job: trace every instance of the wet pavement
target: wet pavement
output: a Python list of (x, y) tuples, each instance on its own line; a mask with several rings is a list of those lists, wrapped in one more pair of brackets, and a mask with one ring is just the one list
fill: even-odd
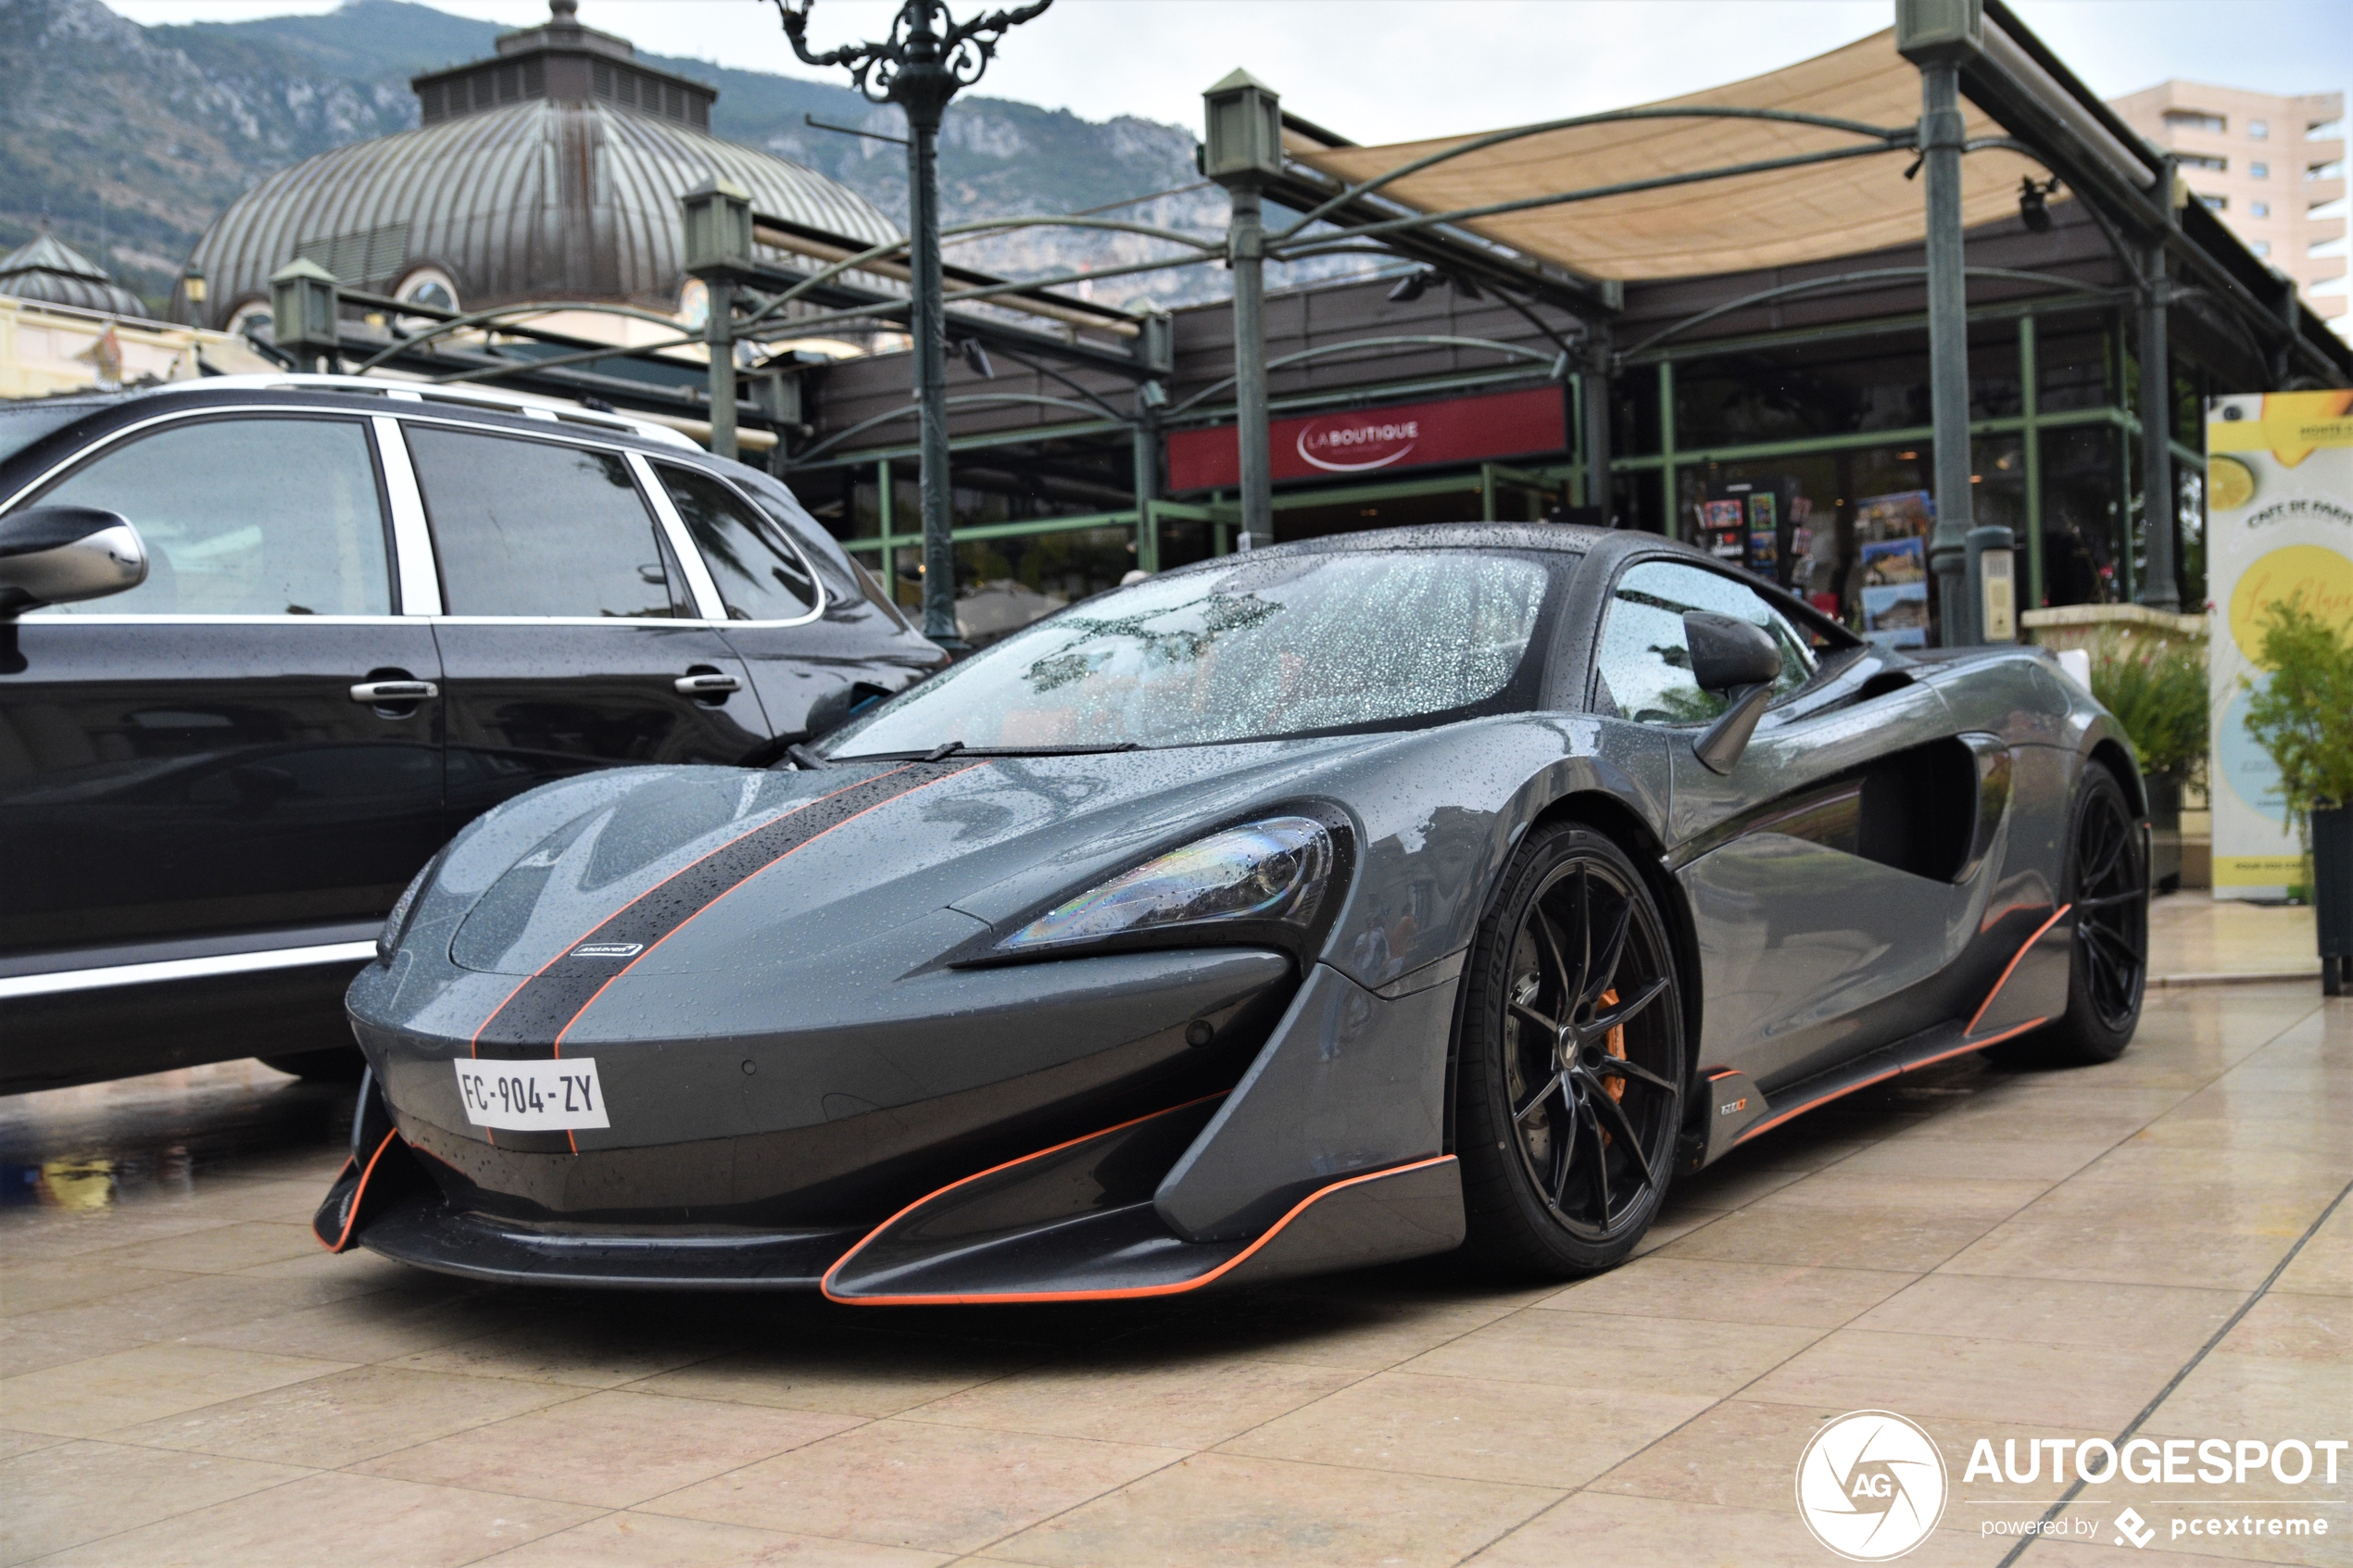
[[(1922, 1424), (1945, 1453), (1952, 1501), (1908, 1563), (2002, 1563), (2061, 1494), (2049, 1480), (1963, 1479), (1975, 1439), (2346, 1437), (2353, 1391), (2353, 1008), (2299, 982), (2153, 991), (2135, 1047), (2105, 1068), (2019, 1073), (1967, 1058), (1797, 1120), (1676, 1187), (1641, 1258), (1570, 1286), (1501, 1286), (1443, 1259), (1225, 1298), (1061, 1309), (853, 1310), (799, 1298), (565, 1292), (479, 1286), (317, 1248), (306, 1223), (343, 1156), (352, 1093), (300, 1084), (249, 1061), (0, 1102), (0, 1562), (311, 1564), (1156, 1563), (1829, 1564), (1791, 1501), (1797, 1458), (1824, 1420), (1858, 1408), (1891, 1409)], [(2089, 1487), (2056, 1518), (2073, 1534), (2024, 1546), (2030, 1564), (2123, 1563), (2119, 1509), (2133, 1504), (2170, 1562), (2353, 1563), (2353, 1456), (2334, 1484)], [(2310, 938), (2230, 910), (2231, 931), (2301, 963)], [(2173, 1539), (2172, 1524), (2225, 1509), (2253, 1529)], [(2327, 1521), (2326, 1536), (2264, 1533), (2286, 1517)], [(2191, 954), (2158, 952), (2156, 972), (2191, 972)]]

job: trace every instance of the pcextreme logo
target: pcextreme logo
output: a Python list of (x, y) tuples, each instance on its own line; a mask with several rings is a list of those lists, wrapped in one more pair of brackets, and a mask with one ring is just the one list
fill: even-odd
[(1935, 1527), (1947, 1503), (1947, 1472), (1939, 1448), (1920, 1427), (1901, 1415), (1882, 1411), (1861, 1411), (1833, 1419), (1815, 1434), (1800, 1458), (1794, 1483), (1799, 1512), (1809, 1530), (1825, 1548), (1853, 1562), (1879, 1562), (1902, 1557), (1921, 1543)]

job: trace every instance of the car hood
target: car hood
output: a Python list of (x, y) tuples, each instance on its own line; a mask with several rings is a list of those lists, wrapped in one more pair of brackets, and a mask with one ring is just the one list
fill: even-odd
[[(1037, 909), (1160, 848), (1171, 847), (1258, 808), (1311, 796), (1327, 769), (1399, 738), (1374, 736), (1083, 756), (986, 759), (929, 765), (859, 761), (811, 771), (774, 772), (699, 767), (633, 769), (558, 784), (510, 802), (480, 821), (446, 856), (410, 928), (417, 941), (446, 939), (447, 959), (464, 971), (533, 974), (637, 899), (662, 897), (693, 869), (789, 818), (824, 824), (788, 852), (759, 865), (652, 945), (633, 968), (640, 975), (740, 971), (789, 953), (796, 964), (932, 919), (950, 947)], [(857, 809), (846, 815), (828, 804), (851, 792)]]

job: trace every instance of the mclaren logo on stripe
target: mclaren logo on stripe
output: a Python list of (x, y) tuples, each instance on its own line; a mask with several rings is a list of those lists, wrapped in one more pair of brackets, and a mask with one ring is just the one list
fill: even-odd
[(634, 957), (643, 950), (643, 945), (636, 943), (589, 943), (574, 947), (569, 956), (578, 959), (607, 959)]

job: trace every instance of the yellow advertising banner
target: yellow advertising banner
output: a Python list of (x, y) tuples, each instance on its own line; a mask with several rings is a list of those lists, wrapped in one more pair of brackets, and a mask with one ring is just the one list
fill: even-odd
[(2209, 648), (2209, 692), (2214, 720), (2209, 765), (2215, 897), (2246, 898), (2278, 897), (2301, 878), (2301, 850), (2281, 794), (2278, 771), (2245, 729), (2247, 698), (2268, 677), (2258, 654), (2271, 607), (2294, 599), (2340, 628), (2353, 628), (2353, 391), (2332, 390), (2218, 397), (2208, 402), (2208, 580), (2213, 615)]

